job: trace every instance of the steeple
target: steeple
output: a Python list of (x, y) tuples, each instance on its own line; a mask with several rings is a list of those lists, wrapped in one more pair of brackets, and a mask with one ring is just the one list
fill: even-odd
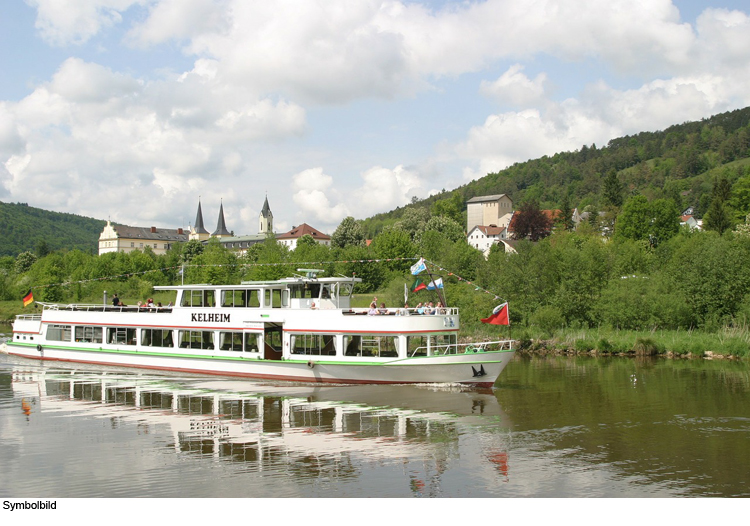
[(262, 209), (260, 213), (260, 221), (259, 234), (263, 234), (268, 235), (272, 234), (273, 230), (273, 215), (270, 209), (268, 202), (267, 195)]
[(194, 229), (196, 233), (200, 234), (204, 233), (208, 233), (204, 226), (202, 214), (202, 210), (200, 201), (199, 201), (196, 219)]
[(233, 235), (227, 230), (225, 223), (223, 208), (223, 202), (220, 207), (219, 216), (216, 230), (210, 235), (213, 237), (224, 237)]
[(200, 200), (199, 201), (198, 208), (195, 223), (190, 233), (189, 238), (191, 240), (198, 239), (196, 240), (202, 241), (209, 238), (209, 232), (205, 229), (202, 214), (202, 210)]

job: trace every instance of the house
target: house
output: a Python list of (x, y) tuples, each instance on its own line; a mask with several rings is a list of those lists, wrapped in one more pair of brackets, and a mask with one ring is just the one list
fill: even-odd
[(471, 198), (467, 202), (467, 226), (466, 231), (469, 232), (476, 226), (481, 225), (494, 225), (501, 228), (506, 228), (510, 222), (511, 217), (513, 213), (513, 202), (507, 194), (498, 194), (500, 195), (479, 196)]
[(305, 223), (301, 224), (301, 225), (294, 227), (288, 232), (276, 236), (276, 238), (279, 243), (287, 246), (290, 250), (294, 250), (296, 248), (298, 240), (305, 235), (311, 235), (315, 241), (326, 246), (330, 246), (331, 242), (331, 237), (325, 234)]
[(113, 224), (108, 220), (102, 232), (99, 237), (98, 248), (99, 255), (110, 252), (128, 252), (150, 248), (155, 254), (165, 254), (171, 247), (172, 243), (188, 241), (188, 233), (181, 228), (171, 229), (158, 228), (154, 226), (148, 227), (135, 227)]
[(688, 214), (683, 214), (680, 219), (680, 226), (686, 225), (692, 230), (702, 230), (702, 220), (696, 220), (693, 216)]
[(491, 246), (498, 243), (502, 240), (507, 239), (508, 235), (507, 228), (498, 226), (493, 224), (488, 226), (478, 225), (472, 228), (467, 237), (467, 241), (469, 245), (483, 252), (485, 259), (488, 257)]

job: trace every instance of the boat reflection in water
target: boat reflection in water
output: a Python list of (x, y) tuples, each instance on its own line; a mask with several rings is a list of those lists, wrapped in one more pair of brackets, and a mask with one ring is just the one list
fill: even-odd
[(507, 452), (510, 426), (493, 392), (434, 386), (314, 386), (199, 377), (144, 374), (126, 369), (15, 367), (11, 370), (14, 396), (32, 409), (26, 418), (52, 413), (112, 420), (117, 426), (136, 425), (139, 435), (161, 435), (160, 445), (180, 454), (189, 454), (240, 463), (244, 472), (292, 473), (298, 479), (334, 476), (337, 480), (362, 476), (361, 462), (414, 461), (430, 463), (423, 474), (410, 473), (409, 489), (415, 494), (440, 494), (436, 481), (451, 462), (461, 460), (482, 485), (508, 479)]

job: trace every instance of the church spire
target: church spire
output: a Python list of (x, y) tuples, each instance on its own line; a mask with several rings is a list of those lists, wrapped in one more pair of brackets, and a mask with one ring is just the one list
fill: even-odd
[(200, 199), (199, 201), (197, 214), (193, 231), (197, 234), (208, 234), (208, 231), (205, 229), (203, 219), (201, 206)]
[(220, 237), (229, 236), (233, 235), (227, 230), (225, 223), (223, 208), (223, 202), (220, 207), (219, 216), (216, 230), (210, 235), (213, 237)]
[(268, 202), (267, 194), (265, 200), (262, 210), (261, 210), (259, 219), (260, 221), (259, 234), (264, 234), (267, 236), (273, 234), (273, 215), (271, 211)]

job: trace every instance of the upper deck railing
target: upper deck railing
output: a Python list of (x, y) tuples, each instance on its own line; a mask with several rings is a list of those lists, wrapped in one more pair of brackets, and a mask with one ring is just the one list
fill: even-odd
[[(413, 308), (393, 308), (377, 309), (377, 314), (372, 314), (368, 308), (319, 308), (315, 306), (303, 306), (299, 308), (290, 310), (339, 310), (345, 315), (396, 316), (457, 316), (460, 310), (456, 307), (445, 307), (435, 308), (431, 311)], [(133, 305), (123, 306), (116, 306), (97, 304), (57, 304), (37, 302), (46, 310), (83, 311), (92, 312), (155, 313), (165, 313), (172, 312), (173, 306), (160, 307), (156, 306), (150, 307)], [(39, 319), (40, 315), (36, 314), (22, 314), (16, 316), (16, 319)], [(222, 307), (229, 309), (258, 309), (262, 307)], [(204, 307), (180, 307), (185, 309), (196, 308), (219, 308), (211, 306)]]

